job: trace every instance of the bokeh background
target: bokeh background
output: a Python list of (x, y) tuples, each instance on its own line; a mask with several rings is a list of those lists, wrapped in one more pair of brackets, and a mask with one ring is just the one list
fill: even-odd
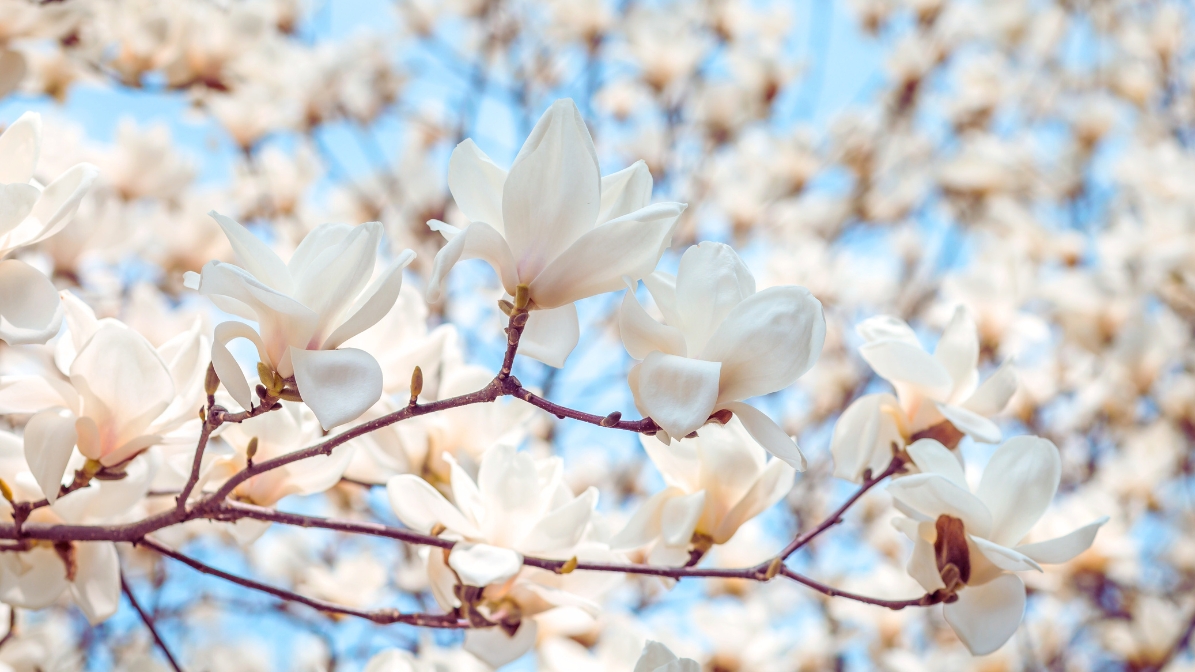
[[(795, 1), (497, 0), (172, 0), (0, 1), (0, 122), (37, 109), (47, 120), (41, 167), (51, 176), (84, 159), (100, 166), (100, 181), (67, 231), (22, 254), (105, 315), (118, 316), (158, 343), (213, 311), (180, 284), (183, 272), (232, 254), (207, 211), (226, 212), (284, 251), (320, 222), (382, 221), (390, 250), (417, 250), (406, 284), (419, 288), (442, 241), (424, 225), (429, 218), (461, 222), (445, 184), (449, 152), (470, 136), (501, 165), (508, 165), (540, 113), (556, 98), (573, 97), (591, 129), (605, 173), (645, 159), (655, 178), (655, 198), (690, 204), (662, 267), (673, 270), (685, 246), (703, 239), (733, 243), (761, 284), (804, 284), (824, 303), (830, 331), (820, 362), (795, 388), (761, 401), (798, 438), (811, 463), (787, 499), (713, 554), (709, 563), (742, 567), (773, 555), (799, 528), (815, 523), (851, 490), (830, 476), (829, 436), (838, 413), (859, 394), (888, 389), (857, 356), (854, 324), (877, 313), (905, 318), (931, 346), (958, 304), (980, 325), (984, 373), (1014, 359), (1020, 390), (999, 421), (1006, 434), (1035, 433), (1053, 440), (1063, 452), (1063, 484), (1046, 526), (1061, 532), (1105, 514), (1113, 518), (1081, 558), (1032, 577), (1026, 622), (1007, 646), (991, 656), (972, 659), (934, 609), (895, 612), (826, 598), (793, 585), (632, 579), (610, 587), (598, 622), (542, 625), (538, 648), (509, 670), (629, 671), (646, 636), (662, 640), (712, 671), (1195, 670), (1188, 644), (1195, 617), (1195, 352), (1190, 345), (1195, 319), (1195, 68), (1190, 3), (1142, 0), (799, 0)], [(382, 648), (402, 646), (451, 670), (472, 670), (455, 634), (337, 620), (252, 595), (133, 551), (132, 584), (191, 670), (355, 670)], [(273, 530), (245, 549), (230, 535), (196, 535), (190, 550), (213, 563), (324, 597), (368, 606), (424, 604), (418, 559), (409, 548), (306, 530)], [(28, 616), (20, 637), (0, 649), (0, 670), (166, 670), (128, 605), (114, 619), (94, 628), (68, 606)], [(881, 490), (866, 497), (843, 524), (796, 557), (796, 567), (829, 583), (887, 598), (918, 594), (902, 569), (910, 549), (890, 525), (891, 501)], [(537, 416), (526, 421), (528, 449), (563, 455), (573, 489), (599, 485), (602, 512), (615, 521), (662, 483), (635, 438)], [(562, 371), (521, 360), (515, 373), (556, 402), (603, 414), (617, 409), (634, 418), (611, 294), (581, 303), (582, 341)], [(429, 324), (455, 324), (467, 361), (492, 368), (501, 358), (500, 289), (487, 266), (470, 262), (454, 271), (448, 301), (429, 307)], [(381, 489), (342, 483), (323, 495), (283, 500), (283, 509), (394, 522)], [(993, 446), (962, 444), (969, 470), (981, 469)]]

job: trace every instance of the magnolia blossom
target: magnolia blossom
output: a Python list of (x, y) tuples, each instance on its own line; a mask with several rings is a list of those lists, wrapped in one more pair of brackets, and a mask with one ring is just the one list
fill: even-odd
[(648, 205), (653, 185), (650, 173), (643, 161), (602, 178), (593, 141), (575, 104), (569, 99), (556, 101), (540, 118), (508, 171), (501, 169), (469, 139), (459, 144), (450, 158), (448, 184), (457, 206), (471, 223), (463, 230), (435, 220), (428, 223), (449, 241), (437, 254), (427, 289), (428, 301), (439, 301), (447, 273), (459, 260), (478, 258), (487, 261), (497, 273), (505, 291), (513, 297), (519, 285), (528, 285), (532, 309), (521, 340), (520, 353), (560, 368), (579, 339), (579, 325), (574, 301), (621, 288), (623, 275), (636, 280), (650, 274), (671, 240), (676, 222), (686, 206), (677, 202)]
[(907, 572), (928, 591), (943, 590), (957, 595), (957, 600), (943, 605), (944, 617), (973, 655), (992, 653), (1011, 637), (1021, 621), (1026, 600), (1024, 583), (1014, 572), (1032, 569), (1041, 571), (1040, 563), (1065, 563), (1090, 547), (1098, 530), (1109, 518), (1102, 518), (1059, 538), (1034, 543), (1018, 545), (1043, 515), (1055, 495), (1061, 476), (1061, 461), (1056, 445), (1040, 437), (1022, 436), (1008, 440), (994, 452), (974, 493), (968, 487), (961, 465), (952, 452), (935, 439), (921, 439), (908, 447), (908, 453), (921, 472), (895, 481), (887, 488), (907, 518), (896, 518), (893, 524), (915, 543)]
[(44, 188), (34, 177), (41, 147), (42, 124), (40, 115), (28, 111), (0, 135), (0, 260), (0, 331), (0, 338), (10, 344), (44, 343), (58, 332), (62, 318), (62, 310), (55, 287), (48, 278), (35, 268), (19, 260), (3, 258), (18, 248), (37, 243), (61, 231), (71, 220), (98, 173), (97, 167), (84, 163), (75, 165)]
[(792, 384), (815, 363), (825, 339), (825, 323), (820, 302), (801, 286), (773, 287), (756, 292), (754, 277), (732, 248), (722, 243), (705, 242), (685, 250), (676, 277), (658, 271), (643, 279), (665, 320), (662, 324), (648, 315), (630, 290), (625, 296), (618, 319), (623, 341), (630, 356), (641, 361), (630, 370), (628, 380), (637, 408), (663, 429), (666, 439), (684, 437), (701, 427), (718, 409), (732, 411), (755, 440), (770, 452), (799, 470), (805, 469), (805, 460), (795, 442), (764, 413), (741, 400), (782, 390)]
[(511, 635), (497, 627), (466, 632), (465, 648), (496, 667), (520, 656), (534, 644), (536, 625), (528, 617), (557, 606), (575, 606), (597, 616), (597, 604), (571, 591), (588, 580), (577, 573), (564, 575), (522, 566), (524, 554), (566, 560), (572, 557), (608, 557), (608, 551), (582, 539), (594, 515), (598, 492), (593, 487), (576, 497), (562, 479), (563, 464), (559, 457), (537, 460), (511, 446), (501, 445), (490, 449), (482, 458), (476, 482), (453, 460), (450, 485), (454, 504), (450, 502), (428, 482), (410, 473), (393, 477), (387, 485), (391, 505), (397, 517), (410, 528), (425, 533), (443, 525), (441, 536), (458, 542), (449, 552), (433, 547), (427, 554), (427, 568), (432, 591), (441, 608), (452, 609), (462, 605), (456, 584), (481, 590), (474, 608), (493, 621), (518, 629)]
[(207, 338), (200, 333), (200, 324), (155, 348), (138, 333), (115, 319), (97, 320), (88, 306), (65, 291), (61, 301), (66, 308), (69, 337), (60, 342), (55, 362), (69, 377), (69, 383), (56, 378), (29, 376), (10, 380), (0, 392), (0, 413), (34, 413), (24, 428), (24, 450), (33, 475), (51, 503), (57, 499), (60, 484), (75, 447), (85, 457), (105, 467), (116, 467), (159, 442), (193, 418), (201, 400)]
[(209, 296), (220, 309), (258, 323), (259, 333), (241, 322), (224, 322), (216, 327), (211, 362), (228, 392), (244, 408), (251, 407), (250, 384), (225, 344), (236, 338), (248, 338), (257, 348), (260, 360), (284, 378), (293, 378), (300, 394), (325, 429), (353, 420), (380, 399), (384, 377), (376, 360), (363, 350), (339, 347), (347, 340), (377, 323), (392, 308), (401, 288), (403, 268), (415, 257), (411, 250), (404, 251), (370, 283), (382, 230), (381, 223), (369, 222), (356, 227), (342, 224), (322, 224), (306, 236), (286, 264), (274, 251), (231, 218), (212, 212), (231, 244), (244, 268), (214, 260), (205, 265), (201, 274), (188, 273), (187, 286)]
[(981, 442), (995, 443), (1001, 440), (1001, 430), (988, 418), (1002, 411), (1016, 390), (1016, 373), (1008, 361), (980, 385), (978, 372), (979, 344), (975, 324), (966, 311), (959, 306), (941, 337), (932, 355), (924, 350), (912, 329), (904, 322), (894, 317), (882, 316), (865, 320), (855, 328), (865, 341), (859, 352), (878, 375), (892, 383), (898, 396), (884, 393), (866, 395), (851, 403), (838, 420), (831, 443), (835, 466), (835, 476), (859, 482), (867, 469), (879, 474), (893, 457), (892, 446), (900, 450), (918, 434), (942, 423)]
[(649, 640), (646, 644), (640, 658), (631, 672), (700, 672), (701, 667), (695, 660), (687, 658), (679, 658), (667, 647), (659, 642)]
[(746, 431), (736, 417), (724, 426), (710, 424), (697, 438), (681, 440), (669, 446), (653, 437), (641, 437), (644, 449), (663, 475), (668, 487), (648, 499), (610, 542), (614, 549), (634, 549), (658, 540), (650, 555), (653, 564), (681, 565), (690, 560), (690, 547), (703, 554), (711, 545), (727, 543), (741, 525), (781, 500), (791, 489), (795, 472), (793, 467), (779, 459), (767, 460), (767, 454)]

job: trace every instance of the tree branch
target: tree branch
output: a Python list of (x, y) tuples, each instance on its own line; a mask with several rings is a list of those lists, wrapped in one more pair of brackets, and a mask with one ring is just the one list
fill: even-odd
[(151, 616), (145, 612), (136, 599), (122, 571), (120, 574), (121, 588), (126, 597), (150, 632), (157, 646), (165, 656), (171, 667), (176, 672), (183, 672), (182, 668), (173, 655), (160, 635)]

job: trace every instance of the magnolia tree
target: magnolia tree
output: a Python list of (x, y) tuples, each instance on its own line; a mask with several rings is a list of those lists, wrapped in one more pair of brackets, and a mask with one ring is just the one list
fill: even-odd
[[(1195, 218), (1191, 9), (1164, 3), (857, 2), (852, 4), (468, 1), (310, 7), (287, 1), (8, 3), (0, 3), (0, 119), (0, 496), (0, 600), (8, 614), (0, 670), (513, 670), (658, 672), (1189, 669), (1195, 620), (1195, 551), (1190, 495), (1195, 434)], [(191, 126), (119, 124), (111, 141), (95, 137), (96, 103), (106, 124), (135, 99)], [(830, 44), (834, 34), (876, 70), (860, 82)], [(197, 125), (207, 137), (190, 150), (181, 136)], [(823, 109), (847, 87), (851, 108)]]

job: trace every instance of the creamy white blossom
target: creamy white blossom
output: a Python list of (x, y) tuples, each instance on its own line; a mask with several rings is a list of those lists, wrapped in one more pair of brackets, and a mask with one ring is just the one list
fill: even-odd
[(667, 647), (659, 642), (653, 641), (648, 641), (644, 648), (640, 658), (636, 663), (632, 672), (700, 672), (701, 667), (695, 660), (687, 658), (679, 658)]

